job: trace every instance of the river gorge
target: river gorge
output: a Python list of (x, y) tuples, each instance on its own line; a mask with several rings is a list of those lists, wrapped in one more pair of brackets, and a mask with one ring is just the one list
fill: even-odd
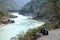
[(44, 22), (35, 20), (30, 19), (29, 20), (27, 16), (20, 15), (17, 13), (10, 13), (13, 15), (19, 16), (16, 18), (12, 18), (10, 19), (15, 21), (15, 23), (7, 24), (6, 25), (4, 24), (0, 25), (0, 40), (10, 40), (10, 38), (14, 37), (18, 34), (22, 32), (26, 32), (28, 29), (33, 28), (37, 28), (35, 27), (40, 26), (44, 24)]

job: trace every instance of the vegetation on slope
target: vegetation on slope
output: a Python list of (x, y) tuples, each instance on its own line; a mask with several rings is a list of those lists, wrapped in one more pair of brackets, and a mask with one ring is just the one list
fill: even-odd
[(3, 7), (0, 7), (0, 18), (3, 18), (1, 17), (6, 16), (7, 13), (4, 8), (3, 10)]
[(9, 14), (8, 13), (4, 7), (2, 6), (0, 6), (0, 24), (4, 24), (13, 23), (15, 22), (12, 20), (10, 20), (10, 16), (12, 17), (16, 17)]
[[(47, 24), (45, 24), (41, 26), (36, 28), (30, 29), (25, 33), (23, 32), (22, 34), (18, 34), (17, 36), (18, 38), (16, 39), (21, 40), (31, 40), (33, 36), (34, 38), (35, 36), (33, 35), (37, 35), (37, 33), (40, 33), (42, 27), (46, 27), (50, 30), (56, 29), (56, 27), (51, 26), (53, 25)], [(15, 39), (17, 37), (14, 37), (10, 39)], [(39, 34), (38, 35), (39, 37)]]
[(20, 14), (27, 15), (31, 15), (29, 16), (34, 15), (36, 16), (37, 15), (37, 11), (38, 11), (42, 8), (43, 8), (47, 1), (45, 0), (32, 0), (29, 2), (23, 7), (22, 8), (20, 11)]
[[(34, 14), (36, 13), (40, 16), (42, 15), (42, 19), (45, 23), (48, 23), (40, 27), (37, 28), (34, 28), (34, 29), (29, 29), (26, 33), (25, 35), (20, 35), (18, 36), (18, 40), (31, 40), (31, 38), (33, 35), (37, 33), (40, 32), (41, 27), (43, 27), (43, 26), (47, 27), (50, 31), (52, 29), (60, 28), (60, 0), (48, 0), (48, 2), (46, 2), (46, 4), (44, 3), (45, 5), (42, 8), (39, 6), (39, 7), (37, 7), (39, 9), (38, 11), (37, 10), (36, 11), (33, 11), (34, 9), (33, 9), (33, 6), (34, 6), (35, 9), (36, 6), (34, 4), (35, 4), (35, 2), (37, 2), (38, 1), (39, 5), (41, 4), (40, 2), (41, 0), (39, 0), (39, 1), (38, 0), (32, 0), (31, 2), (28, 3), (28, 6), (26, 5), (26, 7), (23, 8), (23, 9), (21, 10), (21, 14), (23, 12), (23, 14), (26, 13), (28, 14), (28, 13), (31, 13)], [(32, 2), (32, 1), (34, 1)], [(31, 6), (31, 5), (33, 5)], [(27, 8), (25, 9), (25, 8)], [(33, 10), (31, 11), (31, 10)], [(34, 12), (36, 12), (34, 13)], [(46, 0), (45, 0), (46, 1)], [(38, 5), (38, 4), (37, 4)], [(40, 8), (39, 7), (40, 7)], [(31, 8), (31, 9), (30, 8)], [(41, 9), (40, 8), (41, 8)]]
[[(26, 4), (20, 11), (20, 14), (27, 15), (35, 17), (34, 20), (36, 18), (40, 19), (40, 18), (44, 19), (44, 22), (50, 22), (51, 23), (52, 21), (53, 25), (56, 21), (56, 24), (60, 24), (58, 23), (60, 19), (60, 15), (59, 17), (60, 13), (60, 1), (58, 0), (32, 0)], [(48, 21), (45, 21), (46, 20)]]

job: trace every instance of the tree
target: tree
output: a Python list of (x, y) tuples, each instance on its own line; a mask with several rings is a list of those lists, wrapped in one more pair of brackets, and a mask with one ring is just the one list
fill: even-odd
[(58, 0), (47, 0), (52, 3), (53, 3), (53, 7), (55, 11), (56, 15), (57, 19), (58, 17), (57, 12), (58, 6), (57, 8), (58, 5), (56, 4), (60, 1)]

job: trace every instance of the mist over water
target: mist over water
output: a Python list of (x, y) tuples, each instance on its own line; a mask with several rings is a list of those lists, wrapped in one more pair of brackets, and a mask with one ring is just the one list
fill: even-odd
[(12, 13), (12, 15), (15, 15), (19, 17), (15, 18), (12, 18), (10, 19), (15, 21), (15, 23), (8, 24), (6, 25), (0, 25), (0, 40), (11, 40), (9, 39), (13, 37), (17, 35), (15, 34), (18, 34), (22, 32), (26, 32), (28, 29), (38, 27), (36, 26), (40, 26), (44, 24), (45, 23), (41, 21), (31, 20), (33, 19), (28, 19), (28, 17), (26, 16), (20, 15), (17, 13)]

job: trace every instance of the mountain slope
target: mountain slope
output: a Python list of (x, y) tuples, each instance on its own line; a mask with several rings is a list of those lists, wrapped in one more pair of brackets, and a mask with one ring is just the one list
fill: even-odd
[(20, 5), (19, 5), (13, 0), (1, 0), (0, 2), (0, 6), (2, 6), (7, 10), (20, 10)]
[(29, 2), (20, 10), (20, 14), (28, 16), (32, 16), (34, 20), (35, 19), (41, 19), (46, 23), (48, 23), (56, 27), (60, 24), (60, 15), (59, 17), (60, 13), (60, 0), (32, 0)]
[(38, 11), (42, 8), (44, 7), (44, 6), (47, 2), (47, 0), (32, 0), (26, 4), (20, 11), (20, 14), (27, 15), (31, 15), (29, 16), (35, 15), (36, 16)]

